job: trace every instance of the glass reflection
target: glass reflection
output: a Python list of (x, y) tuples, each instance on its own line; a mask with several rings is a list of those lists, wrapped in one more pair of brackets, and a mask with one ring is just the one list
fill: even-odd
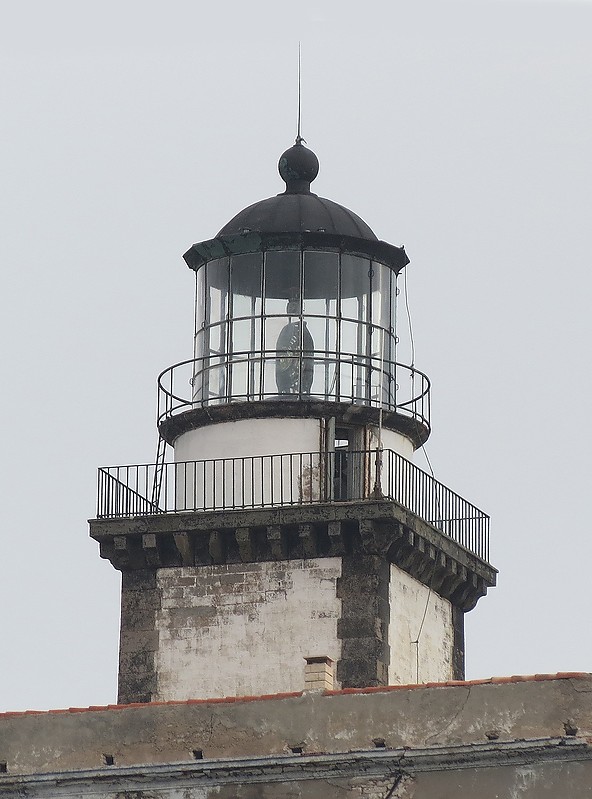
[(282, 396), (299, 397), (395, 407), (395, 305), (396, 277), (389, 267), (362, 257), (332, 252), (285, 250), (245, 254), (214, 260), (198, 270), (196, 278), (195, 359), (193, 400), (199, 404), (265, 400)]

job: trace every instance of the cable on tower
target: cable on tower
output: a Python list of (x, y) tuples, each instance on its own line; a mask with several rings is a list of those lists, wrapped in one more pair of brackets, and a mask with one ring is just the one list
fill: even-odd
[[(427, 615), (430, 600), (433, 589), (433, 583), (436, 567), (435, 562), (432, 567), (432, 571), (429, 582), (427, 586), (428, 590), (424, 609), (416, 639), (411, 641), (411, 644), (416, 646), (416, 682), (419, 682), (419, 646)], [(407, 269), (404, 272), (404, 298), (411, 349), (411, 379), (413, 380), (414, 373), (415, 353), (415, 347), (412, 322), (410, 310), (407, 277)], [(436, 480), (433, 468), (425, 446), (425, 442), (423, 440), (421, 444), (421, 449), (424, 455), (432, 478), (435, 484)], [(435, 498), (438, 511), (438, 517), (442, 518), (442, 514), (439, 494), (436, 492)]]

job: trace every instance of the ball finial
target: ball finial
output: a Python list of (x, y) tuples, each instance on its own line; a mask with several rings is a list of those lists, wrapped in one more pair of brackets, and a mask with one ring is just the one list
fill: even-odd
[(282, 154), (279, 160), (278, 167), (280, 175), (286, 184), (286, 193), (310, 193), (310, 184), (317, 176), (319, 169), (319, 162), (314, 152), (302, 145), (301, 141), (297, 139), (296, 143)]

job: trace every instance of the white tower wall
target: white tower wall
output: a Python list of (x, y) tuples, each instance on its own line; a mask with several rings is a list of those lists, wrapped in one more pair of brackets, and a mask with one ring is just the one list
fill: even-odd
[[(324, 474), (323, 463), (327, 462), (320, 453), (326, 449), (320, 420), (313, 418), (269, 418), (265, 419), (246, 419), (209, 425), (186, 432), (174, 444), (176, 509), (181, 510), (218, 509), (238, 507), (261, 507), (271, 505), (315, 502), (327, 496), (333, 477)], [(356, 455), (350, 467), (356, 471), (350, 475), (350, 498), (361, 498), (368, 495), (375, 482), (375, 458)], [(380, 443), (377, 428), (358, 427), (350, 439), (349, 450), (375, 450)], [(414, 446), (409, 439), (397, 432), (382, 430), (382, 446), (410, 460)], [(392, 462), (385, 457), (382, 472), (383, 488), (388, 492)]]
[(403, 570), (391, 563), (389, 593), (390, 615), (389, 631), (390, 661), (388, 678), (390, 684), (412, 684), (422, 682), (446, 681), (453, 679), (454, 634), (451, 603)]
[(177, 439), (174, 448), (175, 463), (179, 464), (176, 470), (176, 501), (178, 509), (219, 509), (233, 507), (254, 507), (278, 504), (290, 504), (318, 500), (320, 496), (319, 454), (321, 450), (321, 433), (319, 419), (271, 419), (248, 419), (216, 424), (189, 431)]
[(186, 432), (175, 441), (174, 448), (175, 462), (220, 458), (238, 458), (297, 452), (316, 452), (320, 450), (320, 423), (318, 419), (310, 418), (264, 418), (262, 419), (245, 419), (209, 425)]
[(338, 638), (337, 627), (342, 605), (337, 596), (337, 581), (341, 574), (341, 558), (316, 559), (165, 569), (158, 570), (157, 579), (162, 598), (156, 621), (159, 642), (156, 658), (157, 686), (156, 701), (166, 701), (242, 695), (246, 696), (303, 690), (306, 657), (328, 656), (336, 663), (341, 654), (341, 642)]
[[(336, 664), (343, 654), (338, 622), (342, 614), (342, 602), (339, 596), (338, 581), (342, 573), (341, 557), (159, 569), (156, 582), (161, 598), (155, 624), (158, 641), (156, 656), (157, 687), (155, 700), (162, 701), (299, 691), (303, 689), (305, 658), (329, 656)], [(396, 566), (390, 565), (388, 640), (390, 651), (388, 684), (412, 684), (418, 682), (441, 682), (453, 679), (453, 628), (451, 603)], [(419, 650), (415, 643), (421, 628)]]
[[(383, 429), (381, 435), (382, 445), (385, 450), (391, 450), (411, 461), (414, 453), (414, 446), (410, 439), (400, 433), (387, 429)], [(369, 445), (369, 449), (374, 449), (378, 444), (378, 428), (372, 428)]]

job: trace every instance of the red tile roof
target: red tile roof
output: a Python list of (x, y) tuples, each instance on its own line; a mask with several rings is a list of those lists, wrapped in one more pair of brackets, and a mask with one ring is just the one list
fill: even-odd
[[(323, 696), (335, 696), (357, 694), (365, 694), (405, 690), (413, 690), (431, 688), (456, 687), (464, 687), (477, 685), (504, 684), (539, 681), (578, 679), (590, 679), (592, 674), (584, 672), (560, 672), (555, 674), (517, 675), (465, 681), (457, 680), (416, 684), (381, 686), (362, 688), (350, 688), (324, 691)], [(46, 711), (35, 710), (4, 712), (0, 714), (0, 719), (4, 718), (31, 715), (73, 713), (122, 710), (132, 708), (162, 706), (184, 706), (208, 704), (233, 703), (239, 703), (300, 697), (305, 692), (290, 692), (264, 695), (182, 700), (145, 703), (115, 704), (77, 708), (54, 709)]]

